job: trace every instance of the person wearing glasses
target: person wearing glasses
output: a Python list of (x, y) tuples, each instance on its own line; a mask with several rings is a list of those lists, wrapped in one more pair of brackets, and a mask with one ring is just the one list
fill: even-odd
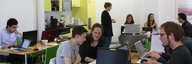
[(188, 51), (187, 47), (184, 46), (182, 41), (184, 36), (184, 31), (180, 25), (176, 23), (172, 22), (167, 22), (163, 24), (162, 23), (160, 30), (160, 38), (162, 42), (162, 45), (165, 47), (167, 47), (171, 49), (172, 50), (171, 54), (164, 53), (152, 52), (147, 55), (147, 56), (151, 56), (151, 58), (145, 58), (146, 62), (145, 60), (144, 64), (161, 64), (159, 63), (168, 64), (192, 64), (192, 54), (191, 56), (189, 49)]
[(18, 26), (18, 22), (15, 18), (11, 18), (7, 21), (7, 25), (6, 28), (2, 29), (0, 32), (0, 49), (6, 49), (14, 45), (15, 45), (18, 40), (21, 42), (22, 38), (21, 37), (21, 32), (20, 34), (17, 30)]

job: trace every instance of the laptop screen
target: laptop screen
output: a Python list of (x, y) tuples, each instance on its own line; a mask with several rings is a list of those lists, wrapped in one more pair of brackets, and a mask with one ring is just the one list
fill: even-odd
[(28, 48), (30, 44), (31, 41), (27, 39), (24, 39), (23, 41), (22, 48)]
[(135, 44), (136, 49), (138, 53), (141, 58), (145, 55), (145, 49), (141, 41), (137, 41)]
[(140, 33), (140, 25), (138, 24), (125, 24), (124, 34), (125, 33)]

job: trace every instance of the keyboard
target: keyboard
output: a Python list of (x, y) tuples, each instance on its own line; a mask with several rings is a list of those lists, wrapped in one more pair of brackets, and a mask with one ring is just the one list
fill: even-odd
[(15, 49), (11, 49), (11, 51), (16, 52), (25, 52), (27, 50), (22, 48), (21, 48), (17, 48)]

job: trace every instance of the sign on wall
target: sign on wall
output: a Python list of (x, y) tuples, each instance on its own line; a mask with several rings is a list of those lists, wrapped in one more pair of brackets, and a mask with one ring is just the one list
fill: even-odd
[(185, 13), (189, 19), (192, 19), (192, 0), (176, 0), (176, 19), (178, 17), (177, 14), (180, 13)]

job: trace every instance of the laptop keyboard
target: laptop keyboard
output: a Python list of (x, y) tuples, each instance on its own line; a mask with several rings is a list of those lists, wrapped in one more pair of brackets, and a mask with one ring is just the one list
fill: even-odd
[(12, 51), (17, 52), (25, 52), (26, 50), (27, 49), (19, 48), (17, 49), (12, 49)]

